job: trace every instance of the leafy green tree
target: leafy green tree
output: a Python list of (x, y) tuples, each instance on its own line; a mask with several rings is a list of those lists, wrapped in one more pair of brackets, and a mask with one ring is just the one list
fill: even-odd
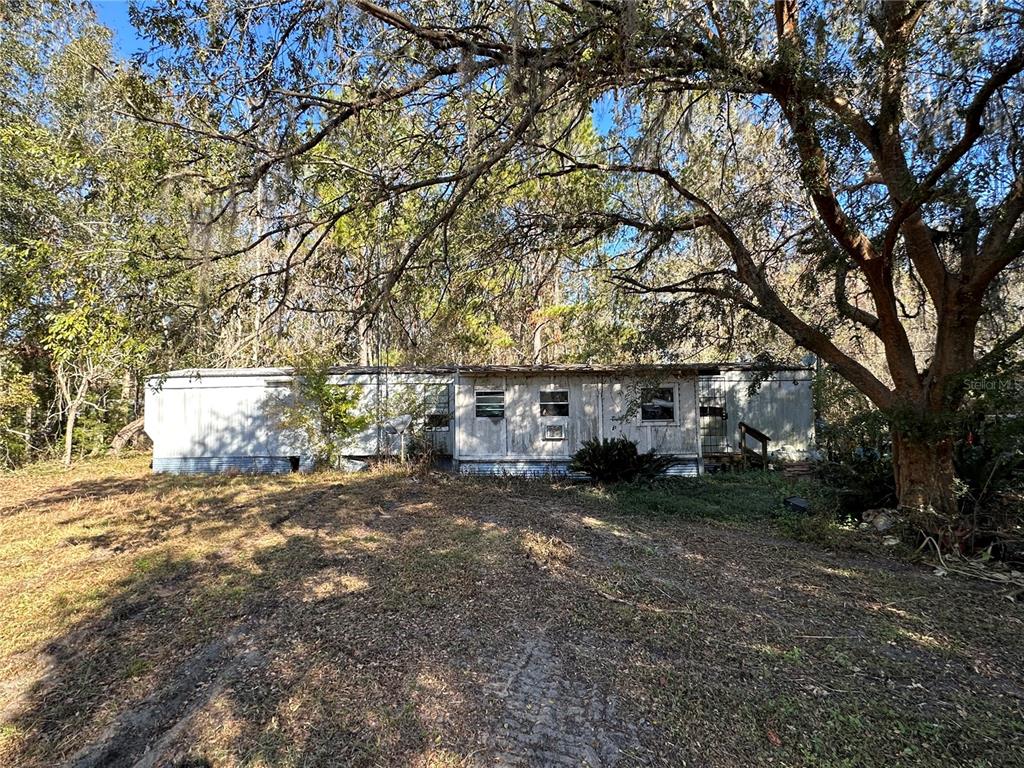
[(33, 385), (33, 377), (22, 372), (19, 364), (10, 357), (0, 354), (0, 467), (10, 467), (19, 465), (27, 459), (32, 446), (31, 424), (33, 410), (37, 407), (38, 401)]
[[(3, 14), (4, 43), (0, 48), (0, 69), (11, 84), (0, 114), (0, 283), (0, 343), (25, 374), (32, 374), (36, 395), (46, 401), (48, 416), (34, 423), (30, 443), (43, 448), (59, 432), (64, 462), (70, 463), (76, 423), (83, 409), (100, 410), (99, 392), (138, 380), (138, 372), (172, 346), (167, 329), (186, 311), (191, 281), (174, 262), (157, 260), (156, 240), (169, 241), (185, 228), (186, 212), (174, 189), (162, 182), (174, 150), (173, 135), (162, 128), (123, 115), (128, 104), (143, 104), (156, 113), (161, 108), (137, 73), (119, 66), (112, 59), (108, 31), (96, 24), (87, 6), (53, 1), (40, 6), (16, 5)], [(119, 425), (111, 422), (103, 428), (113, 433)]]
[[(182, 117), (191, 130), (215, 131), (236, 143), (260, 136), (232, 188), (241, 194), (374, 113), (400, 109), (419, 116), (417, 134), (402, 149), (414, 160), (398, 173), (366, 182), (377, 192), (350, 208), (352, 217), (410, 194), (428, 194), (431, 205), (379, 282), (378, 309), (404, 276), (428, 268), (431, 244), (511, 158), (547, 175), (603, 174), (614, 190), (600, 209), (556, 220), (602, 242), (604, 253), (633, 261), (620, 275), (631, 290), (672, 297), (696, 320), (704, 314), (771, 325), (820, 357), (865, 395), (892, 423), (899, 500), (923, 530), (943, 530), (957, 513), (952, 449), (965, 376), (1024, 338), (1019, 320), (996, 336), (986, 318), (1001, 313), (1024, 252), (1020, 124), (1024, 37), (1018, 9), (997, 4), (980, 13), (971, 3), (887, 2), (871, 6), (840, 0), (821, 2), (662, 4), (635, 2), (486, 4), (352, 1), (338, 6), (294, 1), (263, 10), (235, 1), (200, 11), (191, 5), (166, 2), (136, 8), (136, 20), (164, 46), (160, 66), (181, 76), (180, 99), (205, 106)], [(574, 128), (593, 119), (595, 109), (609, 114), (598, 148), (584, 151), (570, 142)], [(875, 368), (861, 359), (858, 337), (880, 348), (884, 364)]]
[(295, 364), (293, 386), (286, 396), (270, 404), (272, 417), (282, 431), (296, 435), (305, 445), (316, 459), (333, 467), (341, 458), (341, 450), (345, 440), (370, 425), (372, 416), (360, 408), (360, 393), (358, 387), (337, 385), (331, 381), (330, 362), (312, 354), (305, 354)]

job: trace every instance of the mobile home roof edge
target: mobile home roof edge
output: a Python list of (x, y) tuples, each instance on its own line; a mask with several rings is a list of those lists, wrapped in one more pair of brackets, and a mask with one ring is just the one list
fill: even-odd
[[(813, 369), (809, 366), (788, 364), (767, 366), (759, 363), (745, 362), (722, 362), (718, 363), (604, 364), (499, 365), (407, 366), (333, 366), (328, 369), (330, 375), (371, 375), (381, 373), (435, 375), (465, 374), (480, 375), (611, 374), (650, 374), (680, 372), (751, 371), (778, 372), (809, 371)], [(290, 376), (294, 374), (294, 367), (261, 367), (257, 368), (199, 368), (174, 370), (150, 376), (149, 379), (224, 377), (245, 377)]]

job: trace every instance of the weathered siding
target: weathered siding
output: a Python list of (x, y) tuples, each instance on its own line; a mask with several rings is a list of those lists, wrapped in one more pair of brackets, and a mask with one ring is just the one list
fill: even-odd
[[(528, 377), (508, 379), (506, 414), (507, 424), (507, 455), (546, 458), (569, 458), (583, 441), (597, 436), (599, 429), (599, 392), (596, 383), (588, 378), (559, 376), (555, 377)], [(548, 391), (568, 391), (569, 416), (541, 415), (541, 394)], [(564, 431), (563, 439), (544, 439), (545, 427), (561, 427)]]
[[(641, 382), (608, 380), (603, 377), (582, 375), (552, 376), (490, 377), (462, 374), (456, 386), (457, 437), (457, 458), (465, 460), (485, 460), (569, 459), (587, 439), (622, 435), (636, 442), (642, 451), (653, 449), (660, 454), (697, 457), (695, 378), (687, 377), (642, 382), (642, 386), (671, 386), (675, 394), (675, 416), (670, 422), (651, 424), (642, 422), (635, 401), (639, 398)], [(475, 416), (475, 393), (479, 390), (501, 390), (505, 392), (505, 417), (501, 419)], [(548, 390), (567, 390), (569, 394), (569, 416), (541, 416), (540, 394)], [(544, 433), (546, 426), (563, 426), (565, 438), (561, 440), (545, 440)]]
[[(698, 442), (695, 382), (695, 377), (675, 377), (669, 378), (608, 381), (602, 382), (604, 433), (606, 437), (624, 436), (637, 444), (639, 450), (643, 452), (654, 450), (657, 454), (688, 456), (698, 456)], [(639, 408), (641, 390), (649, 387), (667, 387), (673, 389), (675, 406), (673, 419), (669, 422), (643, 422)]]
[[(154, 443), (154, 470), (172, 472), (213, 472), (233, 468), (241, 471), (264, 472), (291, 471), (292, 457), (298, 457), (301, 470), (312, 468), (311, 451), (303, 434), (283, 428), (282, 416), (294, 397), (291, 371), (270, 369), (263, 373), (248, 372), (150, 378), (146, 392), (146, 431)], [(430, 387), (450, 387), (451, 378), (427, 374), (392, 374), (378, 381), (372, 375), (344, 375), (330, 377), (333, 384), (353, 387), (359, 394), (359, 408), (373, 420), (379, 414), (392, 417), (400, 414), (401, 405), (423, 397)], [(387, 433), (376, 423), (349, 439), (342, 448), (347, 455), (360, 456), (400, 452), (400, 437)], [(439, 452), (451, 454), (454, 426), (449, 424), (449, 430), (430, 433), (437, 438)]]
[[(727, 396), (727, 436), (732, 449), (739, 448), (739, 423), (744, 422), (760, 430), (770, 438), (769, 449), (774, 457), (805, 458), (813, 453), (815, 446), (812, 384), (810, 373), (801, 371), (777, 374), (762, 382), (752, 395), (749, 390), (755, 376), (741, 370), (723, 373)], [(759, 444), (748, 437), (749, 447), (758, 448)]]
[[(503, 377), (461, 376), (456, 386), (456, 406), (458, 430), (456, 440), (459, 457), (482, 459), (559, 459), (568, 459), (583, 441), (598, 436), (600, 431), (600, 400), (599, 383), (591, 377), (571, 376)], [(477, 390), (500, 390), (505, 392), (505, 415), (502, 419), (475, 416)], [(570, 416), (541, 415), (540, 399), (542, 391), (568, 391)], [(547, 426), (563, 427), (564, 439), (545, 439), (544, 433)]]
[(145, 396), (146, 431), (154, 443), (154, 470), (159, 471), (218, 471), (231, 467), (246, 471), (272, 471), (270, 467), (291, 466), (291, 457), (299, 456), (302, 468), (309, 465), (301, 460), (308, 452), (301, 436), (282, 428), (280, 421), (282, 410), (292, 396), (287, 376), (272, 373), (264, 376), (228, 376), (180, 377), (149, 380)]
[[(728, 369), (710, 379), (698, 378), (697, 371), (644, 373), (571, 370), (497, 372), (436, 369), (379, 373), (362, 371), (335, 372), (333, 383), (358, 389), (361, 409), (376, 423), (401, 415), (404, 403), (419, 402), (439, 388), (447, 390), (451, 418), (448, 429), (429, 432), (438, 452), (451, 454), (465, 473), (563, 473), (571, 457), (586, 439), (622, 435), (636, 442), (639, 448), (682, 459), (674, 473), (686, 474), (699, 468), (702, 457), (700, 407), (704, 381), (716, 382), (727, 417), (722, 427), (725, 451), (738, 451), (738, 424), (743, 421), (769, 435), (772, 455), (799, 458), (814, 452), (814, 430), (809, 370), (775, 373), (753, 395), (747, 391), (754, 375), (748, 371)], [(282, 428), (281, 415), (294, 396), (290, 369), (239, 369), (178, 372), (149, 379), (146, 395), (146, 431), (154, 441), (154, 468), (158, 471), (287, 471), (298, 461), (301, 470), (312, 466), (311, 452), (302, 435)], [(344, 452), (352, 457), (398, 452), (400, 439), (374, 424), (345, 443)], [(665, 387), (672, 389), (673, 417), (662, 422), (644, 422), (638, 405), (642, 388)], [(505, 392), (504, 418), (475, 416), (475, 392), (483, 388)], [(569, 416), (541, 415), (541, 392), (568, 391)], [(545, 437), (545, 428), (561, 428), (564, 438)]]
[(456, 392), (455, 410), (456, 414), (456, 458), (463, 455), (482, 457), (506, 455), (509, 397), (506, 391), (506, 417), (501, 419), (475, 416), (475, 389), (498, 390), (505, 390), (506, 384), (504, 377), (476, 377), (467, 379), (459, 378), (455, 384)]

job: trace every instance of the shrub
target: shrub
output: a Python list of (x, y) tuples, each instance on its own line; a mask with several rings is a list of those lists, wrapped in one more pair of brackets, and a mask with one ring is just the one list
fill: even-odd
[(965, 404), (961, 439), (955, 447), (954, 460), (957, 476), (962, 484), (964, 514), (975, 515), (1002, 493), (1024, 491), (1024, 414), (1021, 410), (1021, 403), (1024, 399), (1024, 361), (998, 371), (990, 371), (966, 383)]
[(671, 458), (658, 456), (652, 451), (645, 453), (639, 453), (636, 443), (624, 437), (603, 440), (595, 439), (585, 441), (573, 457), (569, 468), (576, 472), (585, 472), (594, 480), (601, 483), (627, 482), (642, 479), (650, 479), (660, 474), (674, 462)]
[(278, 429), (294, 435), (307, 446), (319, 462), (334, 466), (340, 458), (340, 446), (346, 438), (370, 425), (369, 418), (359, 410), (359, 392), (354, 387), (332, 384), (328, 364), (313, 357), (300, 358), (294, 366), (295, 376), (291, 389), (267, 404), (271, 417), (277, 421)]
[(887, 416), (872, 405), (868, 399), (831, 369), (826, 369), (816, 374), (814, 382), (814, 404), (818, 418), (816, 428), (818, 443), (830, 461), (844, 462), (855, 456), (868, 454), (883, 455), (890, 450), (890, 430)]
[(818, 477), (829, 487), (833, 489), (837, 514), (840, 519), (859, 520), (865, 510), (876, 508), (895, 507), (897, 500), (895, 481), (891, 457), (879, 454), (870, 449), (859, 449), (843, 455), (834, 455), (832, 460), (822, 463), (817, 470)]
[(1021, 487), (1024, 476), (1024, 438), (1016, 445), (990, 441), (972, 434), (969, 439), (958, 442), (955, 447), (954, 462), (957, 476), (962, 485), (964, 512), (968, 513), (989, 503), (995, 495), (1002, 491)]

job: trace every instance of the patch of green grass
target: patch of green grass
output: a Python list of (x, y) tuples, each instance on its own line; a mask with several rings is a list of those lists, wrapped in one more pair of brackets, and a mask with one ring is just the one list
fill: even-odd
[(781, 654), (781, 658), (790, 663), (797, 663), (803, 658), (803, 653), (799, 647), (793, 646), (793, 647), (785, 651)]
[(133, 657), (126, 664), (123, 671), (124, 678), (132, 678), (139, 677), (147, 673), (153, 666), (152, 662), (139, 657)]
[(784, 510), (773, 520), (776, 530), (790, 538), (814, 544), (826, 548), (848, 547), (854, 544), (852, 537), (853, 530), (827, 514), (819, 511), (814, 511), (810, 514), (802, 514)]
[[(748, 471), (720, 473), (694, 478), (678, 478), (600, 487), (587, 487), (578, 491), (588, 500), (599, 500), (620, 514), (675, 518), (690, 521), (716, 522), (730, 525), (770, 527), (787, 537), (828, 547), (844, 546), (850, 544), (850, 528), (840, 523), (835, 516), (835, 506), (832, 491), (815, 480), (804, 480), (794, 483), (775, 472)], [(788, 496), (800, 496), (808, 499), (812, 506), (809, 514), (795, 512), (785, 507), (784, 500)]]
[(771, 518), (780, 512), (782, 499), (790, 488), (778, 474), (759, 472), (710, 474), (699, 478), (683, 478), (660, 480), (655, 482), (622, 484), (583, 491), (593, 497), (605, 498), (621, 513), (677, 517), (688, 520), (716, 520), (728, 522), (746, 522)]
[(157, 581), (172, 578), (188, 568), (191, 562), (190, 558), (175, 557), (171, 552), (164, 550), (137, 557), (133, 563), (133, 572), (136, 579), (150, 581)]
[(17, 725), (9, 723), (0, 723), (0, 750), (3, 750), (20, 742), (26, 738), (27, 734), (25, 730)]
[(1019, 732), (1020, 728), (989, 712), (975, 709), (957, 722), (922, 708), (888, 706), (880, 701), (859, 700), (846, 696), (836, 699), (819, 700), (809, 697), (785, 696), (761, 702), (756, 709), (758, 718), (779, 734), (781, 741), (779, 752), (803, 764), (836, 768), (853, 768), (870, 765), (914, 766), (935, 764), (939, 760), (951, 765), (1002, 766), (998, 737), (1006, 734), (1008, 728)]

